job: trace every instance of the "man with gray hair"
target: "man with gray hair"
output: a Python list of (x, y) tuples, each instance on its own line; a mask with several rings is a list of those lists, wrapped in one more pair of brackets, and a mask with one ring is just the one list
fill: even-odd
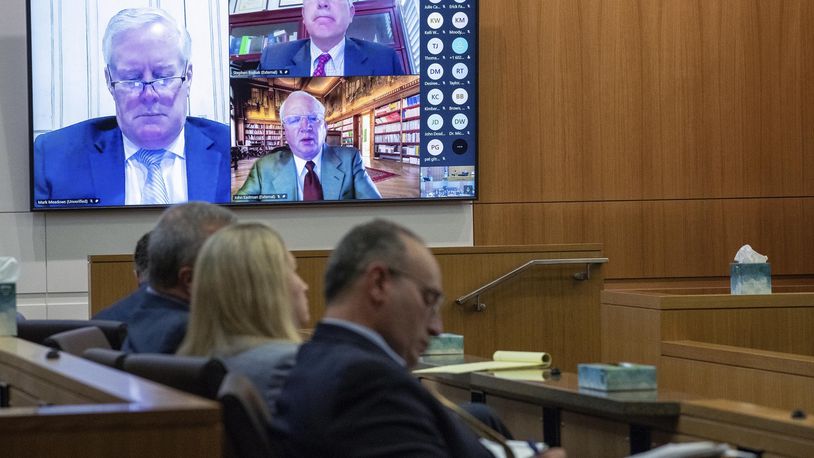
[[(410, 373), (432, 337), (442, 331), (440, 308), (444, 303), (440, 265), (417, 236), (405, 228), (384, 220), (375, 220), (351, 230), (340, 242), (329, 258), (325, 275), (325, 315), (316, 328), (311, 340), (300, 347), (296, 363), (277, 401), (273, 425), (273, 439), (280, 456), (295, 457), (341, 456), (346, 457), (373, 456), (492, 457), (464, 421), (474, 421), (458, 409), (448, 410)], [(563, 457), (560, 451), (542, 456)]]
[(85, 201), (92, 206), (147, 205), (165, 205), (192, 200), (228, 203), (230, 191), (230, 135), (228, 125), (187, 115), (188, 99), (193, 72), (190, 35), (169, 15), (159, 8), (134, 8), (120, 11), (108, 23), (103, 40), (107, 88), (115, 103), (115, 116), (92, 119), (38, 136), (34, 147), (35, 207), (48, 208)]
[(324, 106), (312, 95), (304, 91), (295, 91), (290, 94), (280, 107), (280, 116), (288, 146), (277, 148), (254, 163), (245, 182), (235, 196), (234, 201), (249, 201), (253, 200), (268, 201), (308, 201), (362, 199), (380, 199), (381, 195), (365, 169), (360, 152), (355, 148), (329, 146), (325, 144), (327, 132)]
[(126, 321), (128, 328), (128, 335), (122, 350), (130, 352), (174, 353), (185, 335), (188, 318), (191, 286), (195, 261), (199, 251), (206, 239), (219, 229), (236, 221), (234, 213), (222, 207), (202, 202), (190, 202), (168, 208), (161, 216), (156, 226), (151, 232), (148, 246), (149, 268), (149, 284), (138, 307)]

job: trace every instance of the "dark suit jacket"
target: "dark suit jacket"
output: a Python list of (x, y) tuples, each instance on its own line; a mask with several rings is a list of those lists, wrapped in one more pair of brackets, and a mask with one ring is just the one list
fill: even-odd
[[(324, 200), (369, 199), (380, 199), (381, 195), (364, 168), (359, 151), (353, 148), (341, 147), (332, 147), (323, 145), (320, 179)], [(271, 201), (290, 201), (297, 200), (297, 173), (293, 153), (287, 148), (279, 148), (254, 163), (244, 184), (236, 195), (254, 196), (278, 194), (286, 196), (282, 199), (257, 199)]]
[[(59, 205), (38, 205), (37, 200), (46, 199), (100, 198), (99, 206), (117, 206), (125, 204), (125, 165), (122, 134), (115, 117), (102, 117), (88, 120), (38, 136), (34, 143), (34, 207), (51, 207)], [(187, 173), (188, 199), (212, 202), (229, 202), (231, 181), (230, 164), (230, 141), (229, 126), (201, 118), (188, 117), (185, 126), (185, 149)]]
[[(344, 72), (343, 76), (362, 76), (401, 75), (405, 74), (400, 58), (393, 48), (373, 42), (346, 37), (345, 41)], [(304, 77), (311, 76), (310, 39), (303, 39), (294, 41), (269, 45), (263, 50), (259, 66), (259, 70), (289, 70), (292, 77)]]
[(92, 319), (110, 320), (127, 322), (133, 313), (144, 303), (149, 300), (150, 296), (146, 291), (148, 286), (143, 283), (136, 291), (114, 303), (93, 316)]
[(301, 346), (294, 369), (290, 373), (277, 403), (277, 413), (273, 419), (273, 439), (282, 456), (321, 457), (424, 456), (493, 457), (480, 443), (475, 434), (450, 414), (416, 378), (366, 338), (342, 327), (323, 323), (318, 325), (312, 339)]
[(175, 353), (180, 344), (185, 336), (189, 312), (189, 304), (185, 303), (179, 299), (169, 297), (156, 293), (151, 290), (146, 290), (144, 300), (126, 321), (128, 334), (122, 346), (122, 351), (137, 353)]

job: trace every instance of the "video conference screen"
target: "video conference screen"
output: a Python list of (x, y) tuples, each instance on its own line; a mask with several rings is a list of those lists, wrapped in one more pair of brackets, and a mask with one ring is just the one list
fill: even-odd
[(154, 2), (127, 0), (28, 0), (32, 146), (31, 151), (32, 210), (164, 206), (193, 199), (235, 206), (311, 204), (356, 201), (441, 201), (477, 198), (477, 0), (180, 0), (160, 2), (161, 9), (148, 7)]

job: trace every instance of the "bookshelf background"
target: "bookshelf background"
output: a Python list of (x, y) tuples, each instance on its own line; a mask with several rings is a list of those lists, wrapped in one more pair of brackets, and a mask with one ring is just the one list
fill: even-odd
[(420, 97), (417, 93), (384, 105), (379, 106), (374, 109), (374, 157), (378, 159), (387, 159), (399, 161), (403, 163), (419, 165), (420, 118)]
[(328, 126), (328, 131), (336, 131), (340, 133), (340, 142), (341, 146), (350, 147), (355, 147), (354, 126), (354, 120), (352, 116), (333, 123)]
[(244, 130), (246, 146), (260, 146), (268, 150), (284, 144), (284, 138), (282, 129), (280, 124), (275, 122), (246, 120)]

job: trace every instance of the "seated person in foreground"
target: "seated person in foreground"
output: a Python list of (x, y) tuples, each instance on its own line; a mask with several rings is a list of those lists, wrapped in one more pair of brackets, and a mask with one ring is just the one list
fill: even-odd
[(137, 242), (134, 253), (134, 273), (138, 283), (138, 289), (132, 293), (109, 306), (93, 316), (93, 319), (123, 321), (127, 321), (138, 306), (144, 299), (148, 283), (148, 257), (147, 250), (149, 239), (149, 232), (146, 232)]
[(191, 202), (171, 207), (164, 211), (155, 228), (151, 231), (148, 247), (149, 276), (150, 282), (143, 296), (143, 300), (127, 320), (128, 335), (123, 344), (122, 351), (141, 353), (175, 353), (185, 335), (188, 319), (190, 295), (194, 265), (199, 251), (206, 239), (219, 229), (236, 221), (236, 216), (231, 211), (216, 205), (200, 202)]
[(355, 228), (341, 240), (329, 259), (325, 276), (326, 311), (311, 340), (302, 346), (277, 403), (277, 413), (273, 419), (273, 441), (283, 457), (380, 456), (491, 457), (474, 432), (442, 405), (410, 372), (433, 336), (441, 332), (440, 306), (443, 302), (440, 267), (434, 257), (417, 236), (401, 227), (383, 220), (377, 220)]
[(354, 148), (329, 146), (325, 144), (327, 129), (324, 117), (326, 108), (312, 95), (303, 91), (291, 92), (279, 109), (288, 147), (277, 149), (254, 163), (245, 182), (238, 192), (235, 201), (311, 201), (357, 199), (380, 199), (381, 195), (364, 167), (360, 152)]
[(196, 262), (189, 324), (186, 336), (177, 354), (217, 357), (223, 360), (228, 370), (246, 375), (264, 396), (274, 414), (274, 402), (289, 371), (293, 366), (300, 339), (297, 329), (308, 322), (307, 286), (296, 272), (296, 261), (286, 248), (278, 234), (267, 226), (257, 223), (240, 223), (221, 229), (205, 243)]
[(308, 33), (309, 38), (290, 42), (273, 43), (263, 48), (259, 70), (288, 70), (285, 76), (296, 77), (319, 76), (350, 76), (401, 75), (405, 73), (399, 56), (394, 49), (388, 46), (364, 40), (346, 37), (347, 30), (352, 21), (355, 12), (353, 0), (304, 0), (302, 11), (303, 23)]

